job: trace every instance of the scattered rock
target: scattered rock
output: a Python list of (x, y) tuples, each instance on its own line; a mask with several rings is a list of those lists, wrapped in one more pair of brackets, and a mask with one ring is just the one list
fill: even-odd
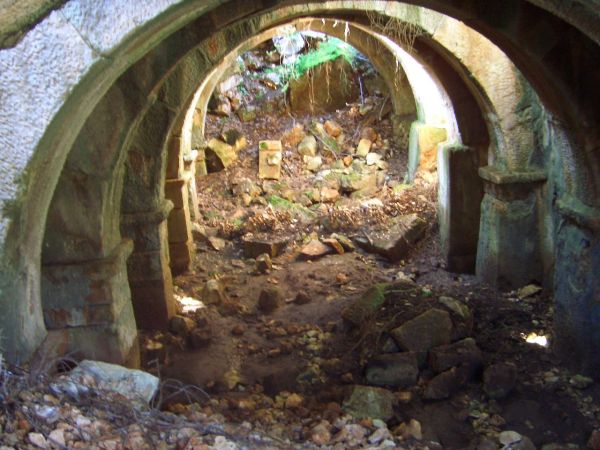
[(207, 281), (204, 286), (202, 292), (202, 300), (207, 304), (219, 304), (225, 301), (227, 298), (225, 294), (224, 289), (220, 281), (213, 279)]
[(308, 156), (313, 157), (317, 155), (318, 146), (317, 145), (317, 141), (314, 136), (309, 134), (303, 138), (298, 146), (298, 153), (303, 156)]
[(342, 245), (337, 239), (329, 238), (327, 239), (322, 239), (322, 242), (327, 245), (331, 247), (336, 253), (341, 255), (345, 253), (344, 247)]
[(542, 287), (532, 284), (525, 286), (518, 290), (517, 294), (518, 298), (522, 300), (523, 299), (534, 296), (535, 295), (542, 291)]
[(469, 367), (473, 373), (482, 366), (482, 354), (474, 339), (470, 338), (469, 338), (447, 345), (436, 347), (429, 351), (428, 359), (429, 365), (435, 372), (440, 373), (456, 366), (464, 366)]
[(328, 424), (321, 423), (312, 428), (310, 435), (310, 438), (313, 443), (318, 446), (323, 446), (328, 444), (331, 439), (331, 435)]
[(269, 314), (275, 311), (283, 302), (283, 294), (280, 288), (273, 286), (271, 287), (267, 287), (262, 290), (259, 296), (258, 302), (258, 306), (259, 310), (265, 314)]
[(490, 366), (485, 369), (483, 378), (484, 382), (484, 390), (491, 398), (500, 399), (509, 395), (516, 385), (517, 377), (517, 367), (512, 363), (497, 363)]
[(270, 257), (268, 253), (263, 253), (256, 258), (256, 270), (260, 273), (268, 273), (271, 269), (272, 271), (272, 262)]
[(188, 336), (190, 332), (196, 328), (196, 324), (194, 320), (188, 317), (176, 315), (170, 319), (169, 324), (169, 330), (176, 335), (184, 338)]
[(498, 436), (498, 440), (504, 447), (502, 448), (509, 450), (536, 450), (535, 446), (528, 437), (522, 435), (514, 431), (509, 431), (500, 432)]
[(397, 353), (380, 355), (371, 359), (368, 363), (366, 369), (366, 379), (368, 383), (379, 386), (408, 387), (416, 384), (417, 378), (419, 373), (417, 355), (412, 352), (405, 352), (403, 353)]
[(592, 449), (593, 450), (600, 450), (600, 430), (593, 430), (591, 434), (587, 443), (588, 448)]
[(256, 258), (262, 254), (267, 253), (272, 259), (283, 252), (288, 243), (288, 239), (273, 239), (269, 240), (249, 238), (243, 238), (243, 249), (244, 257), (249, 258)]
[(421, 423), (415, 419), (411, 419), (408, 423), (403, 423), (394, 429), (394, 434), (402, 436), (404, 440), (410, 439), (414, 439), (418, 441), (423, 438), (422, 434), (422, 430)]
[[(285, 132), (281, 139), (282, 144), (285, 146), (289, 146), (294, 147), (300, 144), (306, 136), (303, 125), (301, 124), (296, 124), (293, 128)], [(315, 141), (315, 147), (316, 145), (316, 139)]]
[(595, 381), (591, 378), (578, 374), (569, 379), (569, 383), (574, 387), (577, 389), (582, 389), (580, 390), (586, 389), (591, 386), (594, 382)]
[(330, 120), (327, 120), (324, 125), (324, 129), (328, 135), (333, 136), (331, 137), (336, 137), (340, 136), (343, 130), (342, 129), (340, 125), (334, 121)]
[(303, 161), (306, 165), (306, 169), (312, 172), (316, 172), (322, 167), (323, 163), (321, 156), (310, 156), (306, 155), (304, 156), (303, 157)]
[(369, 152), (366, 156), (366, 162), (368, 166), (372, 166), (377, 164), (377, 163), (383, 159), (383, 156), (377, 153), (371, 152)]
[(40, 433), (35, 433), (33, 432), (28, 434), (28, 439), (30, 443), (39, 448), (44, 448), (42, 449), (50, 448), (50, 446), (47, 441), (45, 437)]
[(360, 157), (365, 158), (370, 151), (372, 144), (371, 140), (365, 139), (364, 138), (360, 140), (356, 150), (356, 155)]
[(311, 298), (304, 292), (299, 292), (296, 296), (294, 300), (294, 303), (301, 305), (306, 304), (311, 302)]
[(212, 248), (217, 251), (220, 251), (224, 249), (226, 245), (226, 241), (224, 239), (217, 237), (208, 237), (208, 241)]
[(385, 295), (387, 284), (381, 283), (372, 286), (358, 299), (350, 305), (343, 309), (341, 315), (345, 322), (349, 323), (351, 325), (357, 326), (363, 323), (374, 315), (383, 305), (385, 301)]
[(311, 259), (321, 257), (326, 255), (332, 252), (332, 248), (329, 246), (324, 244), (320, 241), (316, 239), (313, 239), (301, 249), (300, 254), (302, 258), (307, 259)]
[[(92, 388), (117, 392), (127, 398), (135, 402), (142, 401), (146, 403), (150, 401), (154, 395), (158, 387), (159, 379), (151, 374), (139, 370), (129, 369), (118, 365), (95, 361), (87, 360), (83, 360), (79, 365), (65, 376), (62, 380), (69, 381)], [(89, 385), (91, 379), (94, 385)], [(61, 380), (57, 383), (60, 387)]]
[(377, 132), (374, 128), (370, 127), (366, 127), (362, 129), (361, 133), (361, 137), (362, 139), (366, 139), (372, 142), (376, 142), (379, 136)]
[(285, 407), (289, 409), (294, 409), (299, 407), (303, 404), (304, 400), (304, 398), (297, 394), (293, 393), (287, 397), (285, 401)]
[(444, 308), (450, 312), (454, 327), (452, 339), (457, 340), (465, 338), (471, 335), (474, 322), (473, 314), (467, 305), (451, 297), (441, 296), (438, 301)]
[(331, 188), (327, 187), (323, 187), (320, 192), (320, 197), (322, 202), (328, 203), (332, 203), (336, 201), (340, 198), (340, 194), (338, 190), (336, 189)]
[(358, 237), (354, 241), (367, 252), (379, 254), (394, 262), (404, 259), (415, 244), (424, 237), (427, 227), (427, 223), (415, 214), (413, 214), (399, 217), (396, 224), (390, 229), (380, 233), (374, 233), (366, 237)]
[(208, 142), (208, 146), (205, 150), (205, 159), (208, 172), (218, 172), (230, 166), (237, 158), (237, 154), (235, 151), (234, 147), (218, 139), (214, 138)]
[(439, 400), (448, 398), (451, 396), (467, 383), (470, 376), (468, 368), (462, 367), (454, 367), (451, 369), (441, 373), (430, 380), (425, 389), (423, 395), (423, 399), (434, 400)]
[(345, 252), (352, 252), (356, 249), (351, 239), (344, 235), (335, 233), (330, 236), (331, 239), (334, 239), (338, 241), (342, 246)]
[(394, 329), (390, 333), (402, 349), (407, 351), (426, 352), (435, 347), (451, 343), (452, 329), (452, 322), (448, 313), (438, 309), (431, 309), (422, 314)]
[(194, 349), (198, 349), (203, 348), (209, 345), (212, 339), (212, 334), (209, 328), (204, 328), (200, 329), (196, 329), (191, 332), (188, 339), (190, 344)]
[(386, 421), (390, 419), (394, 416), (393, 406), (395, 402), (395, 398), (393, 393), (385, 389), (376, 387), (364, 386), (358, 385), (354, 387), (350, 396), (343, 404), (343, 410), (347, 413), (355, 417), (360, 419), (364, 418), (379, 419)]

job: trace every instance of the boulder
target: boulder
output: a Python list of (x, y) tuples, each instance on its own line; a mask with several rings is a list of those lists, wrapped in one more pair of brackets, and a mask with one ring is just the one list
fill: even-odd
[(427, 229), (427, 223), (415, 214), (409, 214), (398, 218), (396, 224), (387, 230), (369, 234), (368, 237), (359, 237), (355, 239), (356, 243), (367, 252), (379, 254), (394, 262), (404, 259), (417, 242), (424, 237)]
[(320, 192), (320, 194), (321, 202), (328, 203), (333, 203), (340, 199), (340, 194), (338, 190), (333, 188), (325, 187), (323, 187)]
[(139, 402), (140, 401), (147, 403), (153, 398), (158, 388), (159, 382), (158, 378), (146, 372), (140, 370), (130, 369), (117, 365), (103, 362), (88, 360), (82, 360), (78, 366), (56, 383), (60, 386), (61, 381), (69, 382), (101, 390), (106, 390), (116, 392), (133, 401)]
[(207, 281), (204, 286), (202, 292), (202, 300), (207, 304), (219, 304), (226, 300), (227, 298), (224, 291), (224, 288), (220, 281), (213, 279)]
[(364, 138), (360, 140), (355, 152), (357, 156), (364, 158), (369, 154), (372, 144), (372, 142), (368, 139), (364, 139)]
[(393, 407), (395, 402), (395, 398), (393, 393), (385, 389), (376, 387), (356, 385), (353, 389), (351, 395), (343, 402), (343, 410), (347, 413), (357, 418), (362, 419), (368, 418), (373, 419), (378, 419), (386, 421), (390, 419), (394, 416), (394, 412)]
[(269, 272), (272, 268), (272, 262), (270, 257), (268, 253), (263, 253), (256, 258), (256, 270), (260, 273), (265, 273)]
[(316, 172), (322, 167), (323, 163), (321, 156), (309, 156), (305, 155), (304, 157), (303, 155), (303, 161), (306, 165), (306, 169), (312, 172)]
[(383, 157), (381, 154), (373, 152), (369, 152), (366, 156), (366, 163), (368, 166), (372, 166), (377, 164), (377, 163), (383, 159)]
[(471, 338), (466, 339), (447, 345), (439, 346), (434, 348), (429, 351), (428, 360), (430, 368), (438, 373), (445, 371), (453, 367), (462, 366), (468, 367), (474, 372), (480, 368), (483, 362), (481, 350), (477, 346), (475, 340)]
[(342, 56), (335, 60), (317, 66), (312, 70), (299, 77), (290, 81), (289, 88), (290, 105), (292, 112), (308, 113), (331, 112), (344, 108), (347, 103), (351, 103), (357, 99), (360, 93), (358, 81), (352, 67)]
[(517, 381), (517, 367), (512, 363), (496, 363), (486, 368), (484, 372), (483, 379), (484, 383), (483, 388), (489, 397), (496, 399), (500, 399), (508, 396), (515, 386)]
[(334, 239), (338, 241), (346, 252), (352, 252), (356, 249), (351, 239), (344, 235), (335, 233), (330, 236), (331, 239)]
[(330, 136), (335, 138), (339, 137), (342, 133), (342, 129), (340, 125), (336, 122), (331, 120), (327, 120), (324, 125), (324, 129), (326, 133)]
[(407, 387), (415, 385), (419, 373), (417, 355), (412, 352), (405, 352), (403, 353), (384, 354), (373, 358), (367, 363), (366, 372), (366, 379), (369, 384), (380, 386)]
[(344, 248), (340, 242), (336, 239), (330, 238), (326, 239), (322, 239), (322, 242), (327, 245), (331, 247), (337, 254), (344, 254), (345, 252)]
[(212, 334), (209, 328), (203, 328), (201, 329), (196, 329), (191, 332), (188, 338), (189, 343), (193, 349), (198, 349), (203, 348), (209, 345), (212, 339)]
[(454, 328), (452, 340), (459, 340), (467, 337), (471, 335), (474, 323), (473, 315), (469, 307), (464, 303), (451, 297), (441, 296), (439, 299), (439, 304), (450, 313)]
[[(281, 139), (282, 145), (287, 146), (294, 147), (299, 145), (307, 136), (305, 132), (302, 124), (296, 124), (294, 127), (286, 131), (283, 135)], [(316, 146), (316, 139), (315, 144)]]
[(257, 306), (259, 310), (265, 314), (270, 314), (282, 305), (284, 301), (283, 294), (280, 288), (275, 286), (271, 286), (263, 289), (260, 293)]
[(453, 368), (434, 377), (427, 385), (424, 391), (423, 396), (424, 399), (433, 400), (439, 400), (448, 398), (451, 396), (467, 383), (470, 378), (470, 374), (468, 368), (462, 367), (453, 367)]
[(205, 150), (205, 161), (208, 172), (218, 172), (231, 165), (237, 158), (237, 154), (234, 147), (218, 139), (214, 138), (208, 142), (208, 146)]
[(266, 253), (272, 258), (280, 255), (288, 244), (288, 240), (283, 238), (275, 238), (268, 240), (249, 237), (243, 239), (243, 249), (244, 257), (249, 258), (256, 258), (262, 254)]
[(298, 153), (303, 156), (308, 156), (312, 157), (316, 156), (318, 149), (317, 141), (315, 137), (309, 134), (304, 137), (301, 141), (298, 146)]
[(196, 328), (196, 324), (194, 320), (188, 317), (176, 315), (170, 319), (169, 324), (169, 330), (176, 335), (183, 337), (187, 337), (191, 331), (192, 331)]
[(341, 316), (345, 322), (351, 325), (356, 326), (360, 325), (374, 316), (385, 303), (385, 297), (386, 289), (388, 285), (384, 283), (380, 283), (372, 286), (364, 292), (362, 296), (351, 304), (342, 310)]
[(324, 244), (316, 239), (314, 239), (301, 248), (300, 255), (303, 259), (309, 259), (318, 258), (326, 255), (332, 252), (332, 248), (329, 246)]
[(422, 314), (394, 329), (390, 333), (396, 341), (401, 349), (407, 351), (426, 352), (435, 347), (451, 343), (452, 329), (452, 321), (448, 312), (437, 309), (431, 309)]

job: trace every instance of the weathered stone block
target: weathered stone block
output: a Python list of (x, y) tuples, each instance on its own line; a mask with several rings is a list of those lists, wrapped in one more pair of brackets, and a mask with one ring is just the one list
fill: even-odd
[(191, 229), (191, 220), (188, 208), (183, 208), (181, 209), (174, 209), (169, 216), (168, 223), (168, 239), (170, 243), (185, 242), (192, 240)]
[(264, 179), (279, 179), (281, 174), (282, 146), (281, 141), (271, 140), (259, 141), (259, 178)]
[(169, 254), (171, 271), (173, 275), (177, 275), (190, 271), (193, 260), (193, 256), (195, 251), (194, 241), (188, 241), (179, 243), (175, 242), (169, 244)]

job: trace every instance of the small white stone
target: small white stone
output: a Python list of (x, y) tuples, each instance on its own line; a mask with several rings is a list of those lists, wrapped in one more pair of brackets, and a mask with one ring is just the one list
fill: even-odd
[(523, 439), (522, 435), (514, 431), (503, 431), (498, 435), (498, 439), (500, 443), (506, 446), (519, 442)]

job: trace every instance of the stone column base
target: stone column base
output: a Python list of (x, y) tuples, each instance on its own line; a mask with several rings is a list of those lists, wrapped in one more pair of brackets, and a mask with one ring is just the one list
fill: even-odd
[(481, 216), (476, 271), (478, 277), (493, 285), (502, 285), (515, 288), (534, 282), (542, 283), (543, 271), (540, 249), (540, 237), (537, 213), (537, 200), (535, 190), (547, 179), (544, 172), (505, 172), (489, 166), (479, 169), (479, 174), (485, 181), (485, 193), (481, 207)]
[[(61, 349), (57, 355), (72, 355), (78, 358), (88, 358), (121, 364), (135, 362), (137, 351), (137, 329), (134, 317), (129, 286), (127, 282), (126, 261), (132, 250), (133, 242), (126, 238), (113, 252), (109, 258), (78, 263), (64, 264), (55, 263), (43, 266), (42, 276), (43, 307), (45, 322), (51, 336), (46, 342)], [(43, 347), (49, 352), (48, 344)]]

